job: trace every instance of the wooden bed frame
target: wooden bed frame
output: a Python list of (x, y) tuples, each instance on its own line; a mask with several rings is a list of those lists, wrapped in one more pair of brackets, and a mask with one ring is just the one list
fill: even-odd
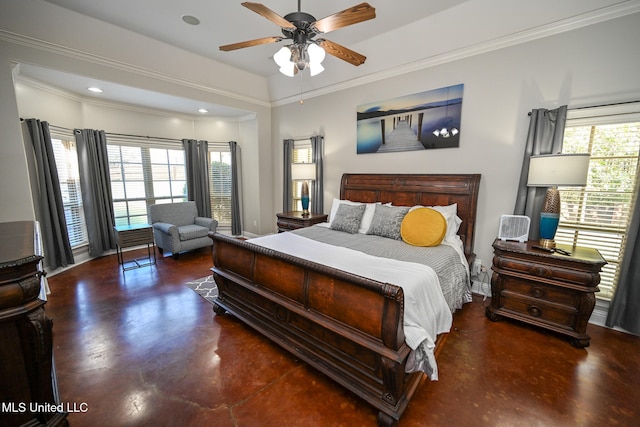
[[(363, 399), (378, 410), (378, 425), (395, 426), (420, 382), (426, 376), (421, 372), (406, 374), (405, 367), (411, 350), (405, 342), (403, 327), (404, 292), (399, 286), (368, 279), (216, 233), (210, 233), (213, 243), (213, 274), (220, 293), (213, 308), (217, 314), (230, 313)], [(473, 240), (480, 175), (443, 174), (439, 175), (345, 174), (341, 179), (340, 198), (363, 202), (391, 202), (395, 205), (446, 205), (457, 203), (459, 216), (463, 221), (459, 231), (468, 260), (473, 261)], [(436, 353), (444, 340), (442, 334), (438, 340)]]

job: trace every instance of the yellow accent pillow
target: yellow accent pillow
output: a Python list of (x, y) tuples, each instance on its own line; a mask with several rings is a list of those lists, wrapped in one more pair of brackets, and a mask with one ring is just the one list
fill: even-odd
[(417, 208), (407, 213), (404, 218), (401, 224), (401, 235), (404, 242), (414, 246), (436, 246), (440, 244), (445, 236), (447, 228), (446, 220), (440, 212), (430, 208)]

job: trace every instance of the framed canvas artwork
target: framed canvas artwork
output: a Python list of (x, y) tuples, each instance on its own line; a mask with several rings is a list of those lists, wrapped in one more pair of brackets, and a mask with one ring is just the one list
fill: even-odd
[(359, 105), (357, 111), (357, 154), (408, 151), (443, 148), (454, 148), (459, 147), (462, 103), (464, 84), (459, 84), (392, 99)]

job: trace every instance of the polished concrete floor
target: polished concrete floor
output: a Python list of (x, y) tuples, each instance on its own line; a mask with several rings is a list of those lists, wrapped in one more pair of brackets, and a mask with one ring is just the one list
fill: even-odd
[[(179, 259), (159, 258), (156, 266), (121, 272), (114, 255), (90, 261), (49, 278), (52, 291), (45, 309), (54, 322), (54, 348), (61, 401), (79, 409), (69, 414), (70, 426), (376, 426), (376, 410), (228, 315), (215, 316), (211, 305), (183, 283), (208, 275), (212, 265), (210, 248), (182, 254)], [(438, 358), (440, 381), (423, 381), (398, 426), (640, 426), (640, 338), (589, 324), (592, 345), (586, 349), (574, 349), (561, 337), (509, 321), (494, 323), (484, 317), (484, 301), (479, 299), (467, 305), (454, 316), (454, 326)]]

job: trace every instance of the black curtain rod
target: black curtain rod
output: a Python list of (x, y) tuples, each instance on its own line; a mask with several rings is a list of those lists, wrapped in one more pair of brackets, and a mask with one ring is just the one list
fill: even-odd
[(110, 135), (115, 136), (130, 137), (139, 138), (143, 138), (157, 140), (162, 140), (174, 142), (182, 142), (182, 140), (170, 138), (160, 137), (144, 136), (128, 134), (112, 133), (106, 132), (104, 133), (108, 136)]
[[(609, 104), (605, 104), (590, 106), (578, 107), (572, 108), (568, 108), (568, 110), (576, 110), (594, 108), (616, 106), (630, 104), (637, 103), (640, 101), (629, 101), (627, 102), (613, 103)], [(531, 116), (531, 112), (529, 112), (527, 116)]]
[[(106, 135), (129, 137), (139, 138), (143, 138), (157, 140), (161, 140), (175, 142), (182, 142), (182, 140), (170, 138), (160, 137), (143, 136), (137, 135), (127, 134), (113, 133), (105, 132)], [(64, 127), (50, 124), (50, 126), (55, 128), (69, 131), (74, 132), (79, 129), (71, 129)], [(21, 122), (25, 120), (22, 116), (20, 119)]]
[(323, 136), (321, 135), (314, 135), (309, 137), (305, 137), (297, 138), (293, 139), (294, 142), (297, 141), (311, 140), (314, 136)]

